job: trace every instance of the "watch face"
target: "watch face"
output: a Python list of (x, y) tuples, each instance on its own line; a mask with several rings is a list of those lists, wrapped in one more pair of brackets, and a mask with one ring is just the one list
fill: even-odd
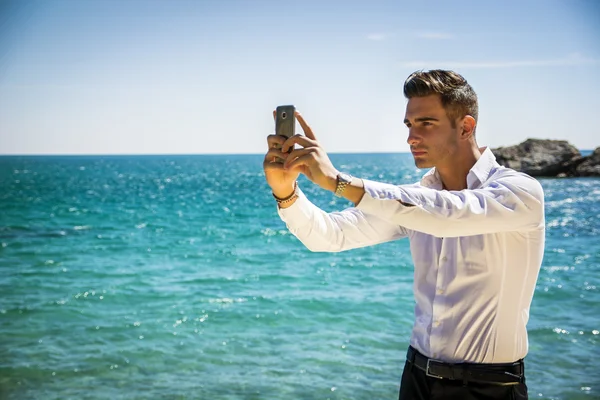
[(346, 173), (339, 173), (340, 182), (341, 181), (342, 181), (350, 183), (352, 180), (352, 176)]

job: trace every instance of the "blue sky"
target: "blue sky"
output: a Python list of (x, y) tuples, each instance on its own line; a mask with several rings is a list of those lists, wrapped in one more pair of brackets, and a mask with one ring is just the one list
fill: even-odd
[(474, 86), (480, 101), (478, 144), (496, 146), (516, 144), (528, 137), (566, 139), (581, 149), (600, 147), (600, 128), (597, 119), (600, 107), (600, 2), (592, 0), (536, 1), (363, 1), (311, 0), (293, 2), (238, 0), (186, 1), (0, 0), (0, 154), (112, 154), (265, 153), (267, 135), (273, 131), (272, 109), (281, 104), (295, 104), (309, 122), (328, 152), (407, 152), (402, 86), (406, 77), (416, 69), (450, 68), (459, 72)]

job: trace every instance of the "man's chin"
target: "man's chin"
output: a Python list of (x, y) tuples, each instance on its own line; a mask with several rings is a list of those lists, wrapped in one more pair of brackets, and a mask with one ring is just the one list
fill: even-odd
[(433, 165), (426, 160), (415, 158), (415, 166), (420, 169), (424, 169), (433, 167)]

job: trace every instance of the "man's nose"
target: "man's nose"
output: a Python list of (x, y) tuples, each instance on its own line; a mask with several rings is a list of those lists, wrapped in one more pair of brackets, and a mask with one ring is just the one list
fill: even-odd
[(416, 145), (418, 142), (418, 138), (413, 129), (409, 128), (409, 134), (407, 139), (407, 143), (412, 146)]

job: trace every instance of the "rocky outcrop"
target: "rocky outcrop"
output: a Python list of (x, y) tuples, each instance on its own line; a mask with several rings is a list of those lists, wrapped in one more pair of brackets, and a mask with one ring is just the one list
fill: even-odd
[(572, 174), (574, 176), (600, 176), (600, 147), (597, 147), (591, 155), (585, 157), (575, 168)]
[(581, 158), (580, 151), (566, 141), (552, 140), (528, 139), (526, 141), (516, 146), (504, 147), (492, 150), (499, 164), (528, 174), (532, 176), (556, 176), (569, 170), (571, 165), (578, 157)]
[(596, 176), (600, 176), (600, 148), (596, 149), (592, 155), (583, 157), (578, 149), (566, 141), (558, 140), (527, 139), (524, 143), (514, 146), (497, 148), (492, 150), (499, 164), (528, 174), (535, 177)]

